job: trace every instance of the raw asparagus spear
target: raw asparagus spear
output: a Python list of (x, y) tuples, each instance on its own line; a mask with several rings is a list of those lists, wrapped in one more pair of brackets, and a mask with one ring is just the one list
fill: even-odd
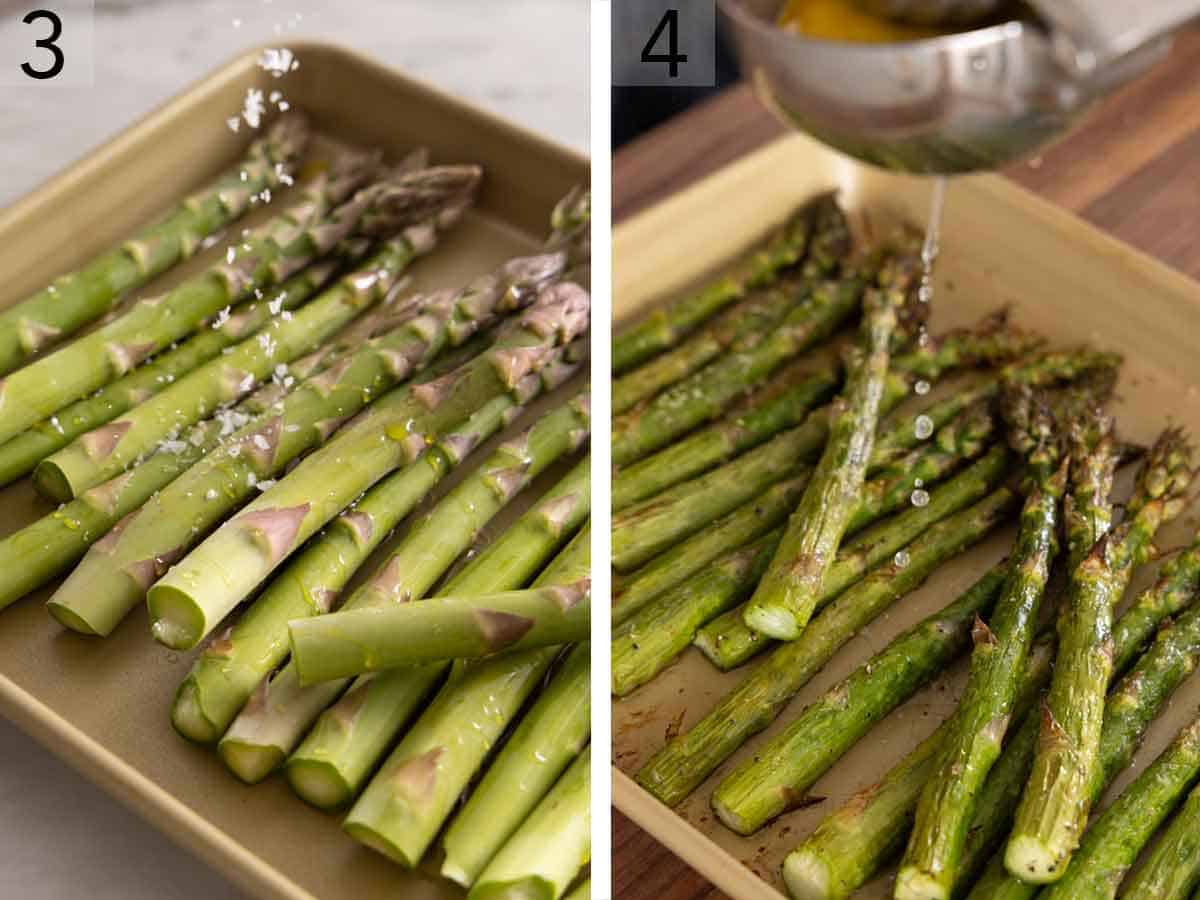
[[(414, 526), (401, 544), (364, 584), (346, 602), (344, 609), (355, 610), (375, 605), (393, 605), (398, 599), (420, 598), (471, 544), (481, 528), (542, 470), (575, 447), (587, 432), (586, 410), (567, 406), (550, 413), (517, 439), (504, 445), (480, 465), (478, 470), (446, 496), (424, 520)], [(436, 681), (446, 667), (432, 664), (358, 678), (345, 698), (327, 712), (289, 762), (289, 777), (300, 796), (318, 805), (344, 802), (355, 795), (405, 720), (397, 716), (392, 695), (410, 692), (410, 682)], [(541, 553), (528, 559), (529, 567), (465, 570), (446, 584), (445, 590), (451, 594), (489, 593), (523, 587), (534, 569), (552, 552), (555, 542), (540, 541)], [(311, 720), (296, 720), (293, 732), (297, 741)], [(296, 665), (290, 663), (279, 677), (298, 680)], [(314, 690), (328, 690), (326, 683), (313, 686)]]
[(571, 584), (470, 596), (458, 594), (430, 598), (416, 604), (376, 605), (294, 621), (289, 625), (292, 654), (302, 685), (440, 660), (471, 659), (576, 642), (588, 638), (590, 618), (590, 579)]
[(1055, 423), (1028, 391), (1014, 391), (1009, 400), (1013, 443), (1026, 454), (1031, 486), (1023, 507), (1008, 578), (988, 626), (978, 621), (970, 670), (955, 725), (917, 807), (915, 823), (896, 883), (896, 900), (947, 900), (958, 872), (966, 834), (982, 786), (999, 753), (1028, 651), (1050, 567), (1058, 549), (1057, 534), (1061, 496), (1065, 486), (1066, 461), (1059, 463), (1060, 451), (1050, 434)]
[(888, 291), (868, 291), (865, 300), (861, 355), (851, 366), (851, 372), (842, 394), (831, 407), (829, 439), (798, 507), (791, 516), (776, 554), (742, 614), (745, 624), (758, 633), (781, 640), (796, 640), (811, 618), (825, 578), (859, 499), (873, 448), (880, 401), (889, 362), (891, 341), (901, 329), (899, 319), (907, 301), (903, 287)]
[[(713, 521), (758, 498), (773, 485), (791, 477), (806, 478), (811, 469), (802, 462), (811, 456), (811, 434), (806, 425), (782, 434), (730, 463), (616, 514), (613, 519), (612, 555), (614, 567), (623, 572), (629, 572), (691, 535), (709, 528)], [(871, 456), (867, 471), (869, 478), (898, 460), (890, 450), (887, 455)], [(913, 432), (912, 419), (893, 424), (884, 436), (900, 431)]]
[(1145, 861), (1129, 881), (1122, 895), (1129, 900), (1189, 900), (1193, 892), (1200, 884), (1200, 787), (1192, 791)]
[[(189, 649), (205, 637), (286, 558), (360, 494), (391, 471), (413, 461), (425, 447), (424, 433), (456, 420), (483, 401), (508, 390), (529, 371), (538, 369), (555, 355), (555, 346), (573, 341), (586, 329), (588, 296), (580, 287), (564, 284), (550, 291), (562, 301), (541, 306), (491, 353), (436, 382), (412, 391), (401, 390), (374, 405), (369, 413), (311, 456), (221, 527), (169, 571), (147, 594), (152, 631), (158, 642), (177, 649)], [(573, 405), (571, 413), (581, 418), (576, 445), (584, 439), (587, 419)], [(541, 314), (548, 314), (537, 332), (528, 324)]]
[(441, 875), (469, 888), (491, 860), (517, 830), (583, 748), (590, 733), (590, 642), (576, 646), (531, 709), (527, 712), (447, 830), (442, 842), (445, 852)]
[[(661, 450), (624, 468), (613, 478), (613, 510), (619, 510), (701, 474), (758, 445), (782, 431), (803, 424), (810, 433), (808, 455), (815, 456), (825, 442), (828, 429), (828, 409), (805, 420), (812, 407), (832, 394), (842, 378), (839, 372), (821, 373), (780, 390), (775, 377), (746, 400), (743, 408)], [(881, 401), (881, 411), (891, 410), (912, 393), (918, 382), (933, 381), (964, 367), (1008, 362), (1034, 350), (1039, 341), (1009, 326), (1003, 313), (988, 316), (975, 328), (952, 331), (892, 360)], [(923, 412), (934, 418), (935, 428), (954, 417), (961, 409), (996, 393), (999, 383), (991, 379), (962, 390), (956, 399), (960, 405), (942, 402)], [(1097, 355), (1081, 353), (1048, 355), (1025, 363), (1031, 377), (1070, 373), (1072, 368)], [(890, 449), (912, 449), (912, 428), (904, 432), (896, 431)]]
[(238, 620), (208, 644), (179, 688), (172, 709), (172, 724), (185, 738), (204, 743), (219, 740), (256, 689), (286, 657), (288, 648), (287, 621), (328, 611), (349, 579), (392, 531), (452, 468), (460, 464), (477, 444), (501, 430), (519, 410), (514, 399), (503, 395), (482, 406), (459, 428), (436, 440), (419, 462), (391, 476), (372, 488), (354, 507), (342, 513), (323, 534), (309, 543)]
[(899, 597), (916, 588), (943, 562), (982, 539), (1009, 516), (1016, 504), (1016, 496), (1009, 488), (1000, 488), (973, 506), (934, 525), (908, 547), (908, 558), (904, 566), (892, 562), (881, 566), (841, 596), (816, 618), (799, 641), (781, 645), (693, 728), (669, 742), (638, 772), (637, 781), (666, 805), (675, 806), (689, 795), (711, 772), (755, 734), (766, 728), (795, 694), (846, 641)]
[(850, 272), (836, 281), (823, 282), (812, 288), (804, 300), (791, 311), (763, 341), (741, 352), (728, 354), (661, 393), (645, 406), (615, 419), (613, 423), (612, 460), (615, 465), (624, 466), (657, 450), (694, 428), (718, 417), (741, 394), (766, 380), (782, 364), (825, 339), (853, 314), (858, 307), (865, 281), (862, 273)]
[(516, 897), (558, 900), (590, 860), (591, 842), (590, 784), (591, 763), (590, 747), (584, 750), (554, 787), (487, 866), (468, 895), (468, 900), (499, 900)]
[[(89, 554), (57, 593), (54, 600), (88, 623), (95, 633), (106, 634), (144, 597), (149, 586), (167, 566), (254, 491), (256, 483), (268, 481), (302, 453), (328, 438), (340, 425), (374, 399), (435, 359), (450, 344), (468, 338), (524, 293), (516, 288), (535, 287), (561, 270), (562, 253), (524, 259), (512, 281), (497, 280), (468, 289), (463, 295), (431, 301), (423, 314), (392, 333), (368, 342), (362, 349), (301, 386), (284, 402), (282, 410), (264, 424), (249, 426), (171, 485), (127, 522), (110, 547)], [(487, 360), (498, 354), (498, 362), (512, 351), (500, 347), (471, 364), (489, 371)], [(551, 304), (532, 320), (549, 322), (555, 310), (566, 313), (565, 304)], [(471, 408), (454, 409), (441, 426), (447, 428), (468, 415)], [(403, 406), (410, 394), (401, 390), (390, 402)], [(431, 382), (446, 387), (448, 381)], [(514, 372), (514, 383), (522, 373)]]
[(0, 486), (30, 473), (37, 464), (81, 435), (107, 423), (172, 384), (179, 378), (215, 357), (224, 349), (252, 334), (269, 321), (273, 310), (291, 309), (307, 300), (321, 288), (343, 262), (356, 262), (366, 253), (368, 241), (355, 239), (329, 260), (318, 261), (259, 300), (245, 305), (227, 317), (218, 317), (214, 322), (173, 349), (165, 352), (90, 396), (66, 407), (0, 446)]
[(1105, 811), (1087, 831), (1074, 858), (1063, 877), (1042, 894), (1047, 900), (1094, 900), (1115, 898), (1120, 882), (1148, 840), (1200, 777), (1200, 719), (1181, 731), (1174, 741)]
[[(1100, 763), (1093, 780), (1088, 786), (1084, 800), (1089, 806), (1097, 802), (1110, 782), (1129, 765), (1145, 731), (1164, 707), (1175, 689), (1194, 671), (1200, 658), (1200, 608), (1193, 606), (1161, 630), (1153, 645), (1112, 691), (1106, 703), (1099, 755)], [(998, 796), (1014, 797), (1014, 788), (1025, 782), (1037, 747), (1038, 719), (1030, 719), (1014, 741), (1014, 760), (1008, 760), (1009, 750), (1002, 759), (1012, 774)], [(982, 898), (997, 896), (1029, 899), (1039, 892), (1040, 886), (1022, 880), (1004, 871), (999, 875), (990, 870), (984, 884), (975, 888), (971, 896)], [(1003, 831), (1008, 823), (1007, 808), (1000, 814), (994, 809), (976, 817), (975, 826), (982, 831)], [(986, 847), (999, 840), (1000, 834), (988, 834), (976, 844)]]
[[(491, 749), (556, 656), (555, 649), (539, 649), (477, 663), (457, 662), (449, 682), (388, 758), (350, 812), (344, 826), (354, 837), (406, 865), (415, 866), (452, 810), (453, 805)], [(590, 555), (580, 556), (573, 541), (534, 582), (535, 587), (572, 580), (581, 576), (573, 567), (590, 563)], [(418, 673), (443, 669), (443, 665), (419, 667)], [(372, 766), (369, 761), (359, 777), (363, 779)], [(381, 754), (388, 743), (386, 739), (376, 751)], [(387, 680), (387, 675), (366, 682)]]
[[(451, 666), (433, 664), (356, 679), (353, 687), (342, 700), (324, 712), (310, 734), (288, 762), (288, 779), (301, 797), (318, 806), (341, 805), (356, 797), (374, 768), (404, 723), (393, 711), (399, 698), (431, 679), (436, 683)], [(588, 529), (584, 527), (534, 581), (534, 587), (579, 580), (589, 575), (591, 557)], [(513, 654), (510, 659), (520, 669), (543, 651), (533, 649), (531, 653)], [(498, 579), (483, 588), (492, 591), (513, 586)], [(456, 591), (460, 585), (456, 576), (446, 587)], [(479, 715), (491, 716), (486, 707)], [(354, 703), (355, 694), (360, 694), (361, 702)], [(481, 582), (477, 576), (464, 581)], [(284, 672), (295, 672), (295, 667), (289, 666)], [(468, 762), (468, 756), (460, 756), (460, 762)], [(503, 673), (503, 666), (490, 671)]]
[[(1072, 575), (1068, 597), (1058, 621), (1059, 650), (1055, 671), (1043, 711), (1041, 740), (1006, 849), (1006, 866), (1016, 877), (1036, 883), (1050, 883), (1060, 879), (1085, 828), (1091, 810), (1085, 796), (1098, 768), (1105, 695), (1112, 666), (1112, 610), (1124, 592), (1135, 566), (1144, 561), (1158, 527), (1182, 510), (1184, 493), (1191, 479), (1190, 450), (1179, 431), (1171, 429), (1163, 433), (1149, 455), (1128, 509), (1129, 518), (1113, 533), (1098, 540)], [(1102, 442), (1090, 455), (1091, 464), (1110, 468), (1115, 455), (1110, 443)], [(1072, 466), (1084, 468), (1083, 458), (1077, 456)]]
[[(547, 417), (549, 423), (503, 446), (485, 460), (474, 474), (448, 494), (426, 518), (417, 523), (376, 575), (395, 572), (403, 581), (388, 580), (402, 594), (421, 598), (516, 491), (500, 493), (496, 486), (510, 485), (528, 459), (528, 473), (520, 479), (525, 484), (576, 443), (580, 411), (566, 408)], [(415, 667), (373, 678), (360, 678), (341, 703), (328, 710), (289, 763), (289, 778), (301, 796), (318, 806), (337, 805), (354, 796), (391, 738), (429, 691), (441, 680), (446, 667), (433, 665)], [(242, 780), (260, 780), (291, 752), (315, 718), (347, 688), (349, 678), (300, 688), (298, 669), (291, 662), (260, 688), (269, 697), (278, 693), (287, 700), (240, 714), (221, 742), (221, 753)], [(476, 575), (463, 578), (463, 584), (488, 592), (520, 587), (532, 571), (513, 568), (516, 583), (497, 580), (481, 583)], [(343, 608), (359, 609), (381, 594), (374, 579), (353, 593)], [(407, 480), (410, 470), (420, 480), (420, 461), (391, 477)], [(534, 567), (553, 550), (554, 543), (541, 542), (545, 554), (528, 562)], [(393, 483), (381, 500), (401, 487)], [(457, 578), (446, 589), (459, 592)], [(390, 603), (395, 595), (382, 592), (383, 598)], [(324, 705), (309, 697), (324, 698)]]
[[(804, 490), (806, 479), (802, 476), (776, 485), (762, 495), (680, 544), (657, 557), (621, 584), (613, 596), (613, 621), (618, 624), (627, 620), (655, 598), (701, 570), (713, 560), (776, 527), (785, 520)], [(851, 520), (849, 532), (856, 532), (896, 510), (910, 505), (913, 492), (939, 481), (986, 449), (994, 419), (985, 410), (979, 410), (947, 426), (929, 447), (917, 450), (881, 471), (879, 475), (866, 485)]]
[[(828, 578), (817, 608), (822, 607), (855, 582), (871, 567), (892, 558), (933, 524), (977, 501), (995, 487), (1008, 470), (1011, 457), (1001, 448), (995, 448), (975, 464), (932, 492), (930, 502), (924, 506), (915, 506), (857, 536), (844, 546)], [(698, 632), (694, 643), (714, 665), (725, 671), (735, 667), (775, 644), (745, 626), (739, 610), (732, 610), (713, 620)]]
[(1003, 563), (994, 567), (954, 602), (908, 630), (804, 710), (788, 727), (722, 780), (712, 797), (712, 806), (723, 823), (739, 834), (752, 834), (772, 819), (805, 800), (812, 784), (878, 721), (910, 697), (968, 647), (973, 621), (987, 614), (1000, 592), (1007, 570)]
[[(900, 762), (876, 785), (865, 789), (824, 820), (813, 833), (785, 862), (785, 876), (795, 898), (842, 900), (879, 873), (886, 863), (904, 848), (918, 798), (935, 765), (940, 744), (953, 727), (952, 717)], [(1014, 719), (1025, 719), (1008, 741), (984, 788), (968, 836), (959, 884), (969, 883), (980, 860), (1004, 838), (1035, 751), (1038, 721), (1035, 714), (1025, 715), (1049, 681), (1055, 647), (1052, 641), (1034, 643), (1014, 710)], [(1193, 615), (1165, 630), (1155, 653), (1147, 655), (1138, 675), (1127, 678), (1118, 692), (1125, 699), (1110, 708), (1130, 710), (1122, 719), (1129, 724), (1110, 727), (1102, 738), (1106, 771), (1114, 775), (1126, 764), (1140, 730), (1156, 714), (1158, 706), (1190, 670), (1195, 657), (1190, 648), (1196, 637), (1189, 635)], [(1168, 563), (1154, 587), (1143, 593), (1118, 622), (1114, 632), (1114, 676), (1123, 675), (1156, 627), (1191, 604), (1200, 580), (1200, 552), (1190, 551)], [(1018, 887), (1018, 896), (1029, 897), (1038, 889), (1008, 876), (999, 853), (976, 889), (980, 896), (999, 900), (981, 886), (987, 882), (1009, 882)]]
[[(890, 770), (881, 781), (860, 791), (822, 821), (809, 837), (785, 859), (783, 874), (791, 896), (797, 900), (844, 900), (879, 873), (886, 863), (903, 851), (921, 789), (932, 772), (942, 742), (951, 729), (953, 720), (947, 720)], [(1053, 640), (1036, 641), (1031, 650), (1013, 711), (1020, 715), (1031, 709), (1050, 677), (1054, 648)]]
[(763, 246), (741, 265), (740, 271), (717, 280), (690, 296), (654, 311), (637, 323), (623, 331), (614, 338), (612, 350), (613, 373), (621, 373), (670, 347), (716, 313), (742, 297), (746, 291), (768, 283), (781, 271), (794, 265), (803, 258), (811, 230), (813, 214), (818, 205), (835, 203), (832, 199), (818, 198), (792, 215), (788, 221), (768, 238)]
[[(467, 202), (479, 180), (479, 169), (468, 166), (428, 168), (381, 181), (359, 192), (321, 219), (310, 217), (311, 204), (289, 211), (283, 218), (298, 223), (289, 230), (277, 220), (273, 237), (270, 224), (230, 251), (225, 260), (160, 297), (141, 300), (125, 314), (67, 346), (7, 376), (0, 384), (0, 441), (6, 441), (71, 402), (127, 373), (149, 356), (192, 331), (197, 325), (247, 293), (276, 285), (353, 234), (376, 236), (393, 233), (448, 206), (461, 207)], [(365, 170), (361, 160), (351, 165), (339, 164), (326, 183), (327, 197), (347, 196), (361, 181)]]
[(525, 584), (565, 540), (583, 526), (590, 512), (590, 454), (582, 460), (530, 509), (460, 569), (454, 580), (455, 592), (461, 595), (480, 594), (502, 589), (489, 586), (497, 583), (520, 585)]
[(90, 260), (81, 269), (56, 279), (51, 285), (0, 313), (0, 376), (12, 371), (34, 354), (106, 313), (123, 294), (142, 285), (194, 254), (203, 241), (240, 217), (256, 202), (270, 199), (271, 191), (283, 183), (291, 183), (291, 173), (307, 144), (310, 130), (304, 117), (296, 113), (280, 119), (261, 138), (254, 140), (241, 161), (198, 192), (186, 198), (162, 220), (142, 230), (134, 238)]
[(739, 352), (760, 342), (788, 312), (797, 296), (802, 294), (804, 284), (832, 274), (843, 257), (849, 252), (851, 240), (844, 216), (833, 202), (818, 204), (812, 226), (814, 231), (800, 276), (773, 281), (703, 326), (678, 347), (662, 354), (614, 381), (612, 385), (612, 410), (614, 414), (624, 413), (639, 403), (700, 369), (726, 352)]
[[(265, 389), (248, 398), (229, 414), (197, 425), (178, 443), (153, 455), (129, 471), (85, 492), (78, 498), (0, 541), (0, 610), (9, 605), (68, 569), (127, 515), (137, 509), (156, 491), (168, 484), (212, 449), (228, 429), (227, 422), (263, 415), (277, 399), (277, 391)], [(70, 626), (87, 634), (87, 624), (79, 620)], [(68, 610), (60, 617), (52, 606), (51, 611), (60, 618), (71, 618)]]
[(62, 502), (115, 475), (164, 440), (223, 405), (236, 401), (278, 367), (311, 352), (364, 312), (379, 304), (396, 286), (402, 274), (415, 258), (431, 251), (436, 244), (437, 226), (433, 220), (410, 228), (388, 241), (360, 266), (291, 316), (272, 319), (260, 330), (117, 419), (86, 434), (39, 464), (33, 476), (40, 493)]

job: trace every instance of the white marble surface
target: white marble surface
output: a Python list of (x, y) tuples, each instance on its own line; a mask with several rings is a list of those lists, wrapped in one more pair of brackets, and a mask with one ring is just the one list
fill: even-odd
[[(0, 87), (0, 206), (13, 201), (123, 127), (247, 46), (299, 37), (317, 37), (351, 46), (585, 152), (588, 144), (587, 0), (190, 0), (99, 0), (95, 24), (95, 85), (90, 88), (56, 88), (52, 95)], [(239, 900), (242, 894), (0, 718), (0, 900)]]

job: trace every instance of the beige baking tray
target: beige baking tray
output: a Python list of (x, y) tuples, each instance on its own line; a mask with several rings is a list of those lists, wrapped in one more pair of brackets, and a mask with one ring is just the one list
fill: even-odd
[[(589, 181), (586, 159), (432, 90), (347, 50), (318, 43), (291, 44), (301, 68), (277, 81), (257, 65), (259, 50), (236, 59), (0, 215), (0, 307), (8, 305), (114, 242), (237, 159), (247, 136), (230, 133), (224, 120), (239, 111), (248, 86), (282, 91), (292, 106), (306, 110), (321, 135), (357, 145), (382, 147), (392, 159), (417, 146), (429, 146), (436, 162), (469, 161), (483, 163), (487, 175), (477, 208), (445, 239), (435, 254), (413, 267), (414, 288), (457, 286), (514, 254), (532, 249), (547, 229), (547, 216), (555, 201), (572, 186)], [(186, 743), (169, 728), (168, 711), (173, 692), (191, 664), (191, 655), (171, 653), (149, 639), (144, 611), (134, 615), (103, 642), (64, 632), (43, 610), (49, 589), (23, 599), (0, 615), (0, 712), (253, 895), (264, 898), (340, 900), (460, 898), (432, 869), (408, 873), (343, 835), (336, 818), (310, 809), (293, 796), (279, 777), (251, 789), (236, 783), (211, 751)], [(7, 534), (49, 510), (24, 481), (0, 493), (0, 534)], [(201, 258), (147, 288), (156, 292), (206, 261)]]
[[(1133, 440), (1150, 441), (1167, 422), (1182, 423), (1200, 437), (1200, 286), (998, 176), (956, 179), (948, 191), (941, 256), (937, 265), (934, 330), (972, 321), (1002, 305), (1012, 305), (1016, 321), (1064, 343), (1091, 342), (1127, 355), (1115, 408), (1121, 433)], [(958, 677), (937, 682), (878, 725), (811, 790), (825, 802), (786, 815), (752, 837), (740, 838), (722, 827), (708, 809), (708, 799), (721, 776), (747, 757), (747, 748), (721, 769), (677, 811), (668, 810), (636, 785), (631, 776), (663, 743), (667, 728), (690, 727), (746, 672), (719, 673), (692, 649), (675, 665), (628, 698), (613, 703), (615, 806), (737, 900), (779, 900), (784, 887), (779, 872), (784, 855), (853, 791), (871, 783), (934, 728), (955, 705)], [(782, 138), (617, 228), (613, 239), (615, 316), (624, 319), (702, 279), (708, 260), (718, 266), (813, 193), (835, 186), (859, 225), (878, 232), (901, 221), (923, 226), (928, 212), (931, 182), (870, 169), (801, 136)], [(916, 621), (948, 602), (1004, 553), (1011, 532), (990, 541), (951, 564), (848, 644), (751, 748), (768, 739), (818, 695)], [(1177, 692), (1172, 706), (1153, 727), (1137, 757), (1139, 767), (1156, 754), (1174, 732), (1194, 715), (1200, 696), (1200, 680), (1194, 678)], [(1163, 533), (1162, 548), (1190, 539), (1200, 519), (1200, 503)], [(890, 898), (891, 871), (863, 889), (862, 897)], [(1143, 570), (1132, 587), (1145, 586), (1151, 573)]]

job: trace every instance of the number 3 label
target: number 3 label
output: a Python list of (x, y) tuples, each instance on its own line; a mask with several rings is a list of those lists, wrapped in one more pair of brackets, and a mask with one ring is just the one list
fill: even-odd
[(25, 15), (22, 20), (25, 24), (33, 24), (44, 19), (50, 23), (50, 34), (35, 41), (35, 46), (49, 51), (52, 56), (52, 63), (48, 69), (36, 69), (28, 61), (21, 64), (22, 71), (31, 78), (42, 80), (53, 78), (63, 71), (65, 63), (64, 54), (56, 42), (62, 36), (63, 22), (57, 14), (48, 10), (34, 10)]
[(0, 88), (16, 88), (26, 91), (43, 91), (56, 92), (63, 87), (86, 87), (94, 84), (94, 44), (95, 0), (0, 0)]

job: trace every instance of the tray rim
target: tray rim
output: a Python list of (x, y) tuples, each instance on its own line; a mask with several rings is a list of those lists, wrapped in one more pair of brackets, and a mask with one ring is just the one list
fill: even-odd
[[(320, 900), (190, 807), (52, 710), (6, 676), (0, 674), (0, 713), (20, 730), (182, 848), (189, 851), (253, 896), (278, 900)], [(0, 211), (0, 232), (73, 189), (109, 157), (130, 151), (151, 132), (222, 87), (245, 76), (247, 67), (254, 64), (269, 44), (256, 44), (235, 54), (229, 60), (194, 81)], [(307, 52), (342, 58), (382, 79), (404, 81), (406, 88), (444, 106), (449, 114), (482, 120), (511, 140), (533, 145), (551, 155), (558, 155), (586, 170), (591, 165), (588, 156), (556, 140), (537, 133), (340, 43), (309, 39), (289, 42), (289, 48), (299, 56)]]
[[(786, 900), (786, 896), (668, 806), (661, 803), (613, 762), (613, 806), (727, 895), (738, 900)], [(1140, 276), (1171, 288), (1177, 294), (1184, 294), (1200, 311), (1200, 282), (1150, 254), (1119, 239), (1076, 214), (998, 173), (959, 176), (976, 190), (1034, 218), (1055, 231), (1067, 232), (1081, 247), (1138, 272)], [(712, 182), (735, 180), (759, 169), (763, 160), (796, 152), (793, 148), (835, 156), (840, 163), (852, 168), (872, 168), (835, 152), (807, 135), (792, 132), (776, 137), (614, 225), (611, 243), (614, 261), (626, 247), (635, 248), (650, 235), (663, 232), (674, 222), (677, 207), (685, 208), (714, 187)], [(621, 279), (614, 276), (613, 290), (614, 334), (635, 318), (639, 310), (617, 311)], [(610, 711), (619, 700), (610, 694)], [(653, 301), (640, 307), (643, 311), (655, 305)], [(655, 295), (666, 298), (671, 291)]]

